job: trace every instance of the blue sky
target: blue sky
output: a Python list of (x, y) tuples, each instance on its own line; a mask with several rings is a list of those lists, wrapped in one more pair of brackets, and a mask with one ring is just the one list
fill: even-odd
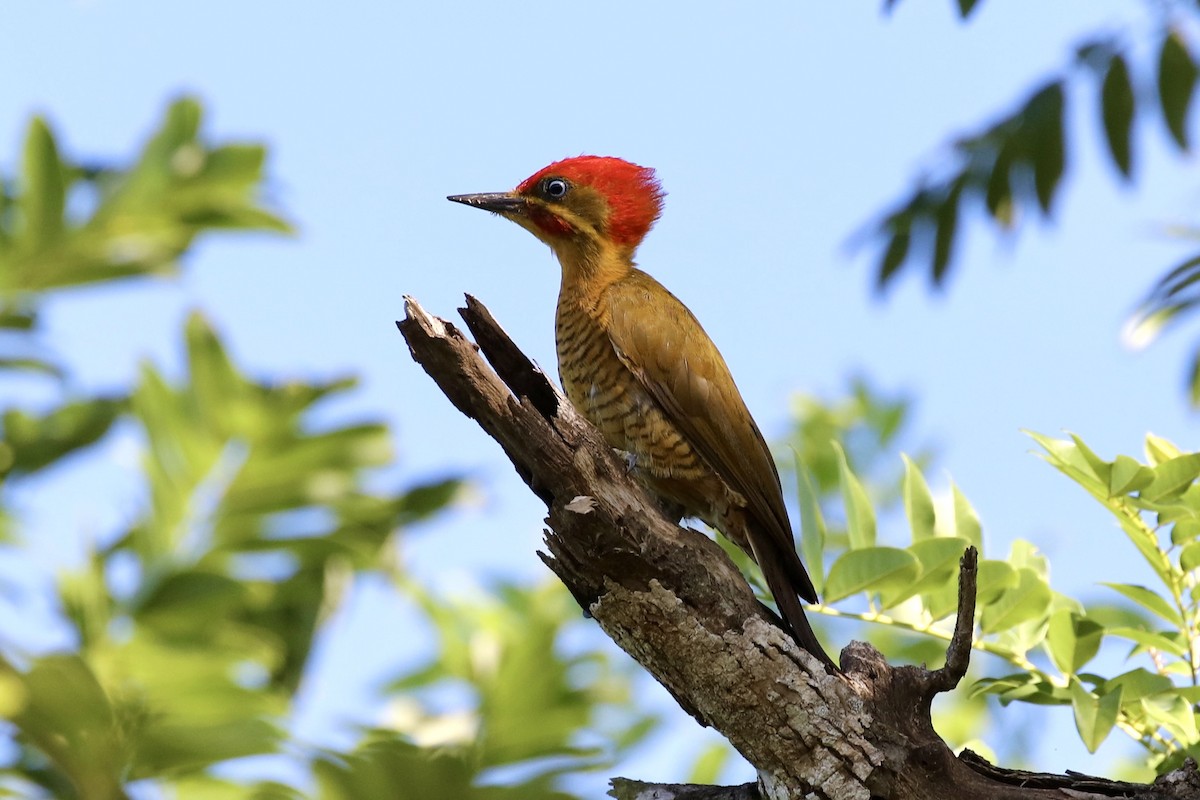
[[(364, 389), (340, 412), (381, 414), (396, 425), (399, 479), (462, 471), (478, 479), (479, 501), (412, 536), (408, 562), (419, 575), (445, 588), (484, 583), (489, 576), (542, 577), (535, 555), (544, 509), (522, 486), (494, 443), (450, 407), (411, 359), (393, 326), (409, 293), (433, 313), (450, 317), (467, 291), (484, 301), (520, 345), (547, 367), (554, 363), (552, 320), (559, 270), (547, 248), (514, 226), (444, 201), (446, 194), (507, 189), (549, 161), (582, 153), (617, 155), (656, 168), (668, 194), (665, 214), (640, 251), (639, 262), (692, 308), (722, 350), (768, 438), (785, 432), (789, 396), (800, 390), (836, 395), (855, 372), (917, 398), (916, 439), (939, 444), (945, 471), (929, 476), (943, 490), (950, 475), (978, 508), (990, 554), (1002, 557), (1013, 538), (1028, 538), (1052, 558), (1054, 587), (1083, 599), (1102, 597), (1098, 581), (1148, 582), (1151, 578), (1100, 507), (1035, 457), (1020, 429), (1079, 432), (1100, 454), (1137, 453), (1148, 430), (1194, 448), (1195, 424), (1181, 389), (1188, 335), (1174, 335), (1139, 354), (1121, 347), (1121, 322), (1160, 272), (1187, 254), (1187, 244), (1165, 237), (1163, 226), (1196, 218), (1198, 199), (1191, 162), (1172, 153), (1157, 119), (1139, 121), (1137, 183), (1122, 190), (1100, 145), (1092, 86), (1072, 95), (1068, 133), (1074, 146), (1054, 225), (1026, 219), (1018, 237), (998, 237), (971, 216), (948, 290), (936, 295), (913, 275), (882, 301), (871, 292), (874, 251), (847, 251), (849, 237), (903, 191), (953, 137), (1012, 107), (1043, 76), (1064, 66), (1082, 35), (1102, 29), (1145, 41), (1144, 5), (1136, 2), (984, 2), (969, 25), (958, 22), (951, 3), (902, 2), (889, 18), (872, 3), (689, 4), (459, 3), (170, 3), (124, 0), (8, 4), (0, 60), (0, 162), (11, 171), (29, 114), (46, 113), (73, 158), (129, 158), (174, 94), (191, 91), (204, 100), (213, 137), (262, 139), (271, 145), (271, 196), (300, 229), (294, 240), (230, 236), (198, 246), (182, 279), (66, 296), (49, 307), (47, 334), (90, 388), (125, 383), (142, 357), (176, 365), (180, 326), (189, 308), (204, 308), (243, 364), (269, 375), (361, 373)], [(381, 676), (389, 663), (418, 657), (422, 635), (405, 630), (412, 618), (368, 588), (354, 596), (323, 656), (326, 672), (351, 687)], [(116, 526), (137, 497), (127, 468), (74, 478), (84, 500), (65, 509), (48, 482), (19, 498), (32, 527), (67, 531), (75, 543)], [(1043, 750), (1035, 767), (1105, 771), (1066, 741)], [(678, 780), (665, 749), (631, 775)], [(55, 539), (38, 550), (45, 576), (73, 551)], [(313, 734), (327, 729), (321, 686), (311, 702)], [(378, 645), (379, 625), (405, 633)]]

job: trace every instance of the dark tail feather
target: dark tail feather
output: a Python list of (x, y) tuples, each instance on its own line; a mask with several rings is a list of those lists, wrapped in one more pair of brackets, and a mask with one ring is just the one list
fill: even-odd
[(792, 584), (785, 566), (779, 557), (772, 553), (757, 559), (772, 595), (783, 619), (799, 646), (814, 656), (835, 672), (840, 672), (838, 667), (824, 650), (808, 621), (798, 596), (797, 588)]

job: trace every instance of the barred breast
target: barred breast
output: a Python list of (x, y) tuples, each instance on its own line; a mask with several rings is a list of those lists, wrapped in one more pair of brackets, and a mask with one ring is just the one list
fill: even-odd
[(654, 478), (706, 481), (716, 476), (630, 371), (620, 361), (607, 334), (599, 322), (581, 308), (560, 300), (556, 320), (556, 341), (560, 375), (566, 394), (574, 406), (599, 429), (610, 446), (630, 454), (637, 472), (652, 484)]

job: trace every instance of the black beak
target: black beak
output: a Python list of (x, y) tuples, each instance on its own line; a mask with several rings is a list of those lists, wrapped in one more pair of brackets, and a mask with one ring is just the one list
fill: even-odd
[(448, 196), (447, 200), (498, 213), (517, 214), (523, 214), (527, 207), (526, 199), (511, 193), (484, 193)]

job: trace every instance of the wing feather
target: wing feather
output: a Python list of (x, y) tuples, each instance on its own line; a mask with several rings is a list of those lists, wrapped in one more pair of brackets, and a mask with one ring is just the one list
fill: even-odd
[(769, 536), (798, 591), (807, 600), (816, 601), (816, 592), (797, 554), (775, 464), (766, 442), (737, 389), (725, 361), (692, 312), (649, 275), (636, 269), (632, 275), (608, 288), (602, 298), (605, 325), (616, 354), (692, 446), (729, 487), (745, 497), (749, 514)]

